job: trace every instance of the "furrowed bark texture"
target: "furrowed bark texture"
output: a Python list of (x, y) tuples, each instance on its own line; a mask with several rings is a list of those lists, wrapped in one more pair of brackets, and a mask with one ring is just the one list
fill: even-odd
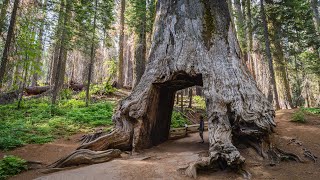
[(226, 0), (211, 0), (207, 1), (197, 0), (192, 1), (184, 0), (169, 1), (162, 0), (158, 2), (153, 41), (149, 56), (149, 62), (139, 84), (133, 90), (132, 94), (121, 101), (113, 118), (115, 124), (115, 131), (109, 134), (82, 145), (79, 149), (104, 150), (111, 148), (117, 149), (130, 148), (135, 151), (153, 146), (168, 140), (172, 112), (176, 91), (196, 85), (202, 86), (207, 107), (208, 126), (210, 147), (208, 161), (203, 164), (213, 164), (219, 161), (230, 166), (238, 167), (245, 161), (233, 143), (241, 139), (251, 139), (251, 141), (261, 142), (270, 135), (274, 126), (274, 111), (272, 106), (259, 90), (245, 65), (241, 63), (240, 52), (236, 38), (231, 26), (230, 17)]

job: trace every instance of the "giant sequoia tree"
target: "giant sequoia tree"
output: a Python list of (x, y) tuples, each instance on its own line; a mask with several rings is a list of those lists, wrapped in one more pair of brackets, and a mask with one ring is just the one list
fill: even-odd
[[(183, 0), (170, 1), (166, 0), (158, 1), (153, 40), (149, 57), (149, 62), (139, 84), (133, 90), (132, 94), (121, 101), (113, 118), (115, 125), (114, 131), (106, 135), (90, 137), (79, 149), (86, 149), (97, 151), (112, 149), (130, 150), (137, 151), (159, 144), (167, 140), (169, 135), (170, 123), (175, 94), (179, 90), (196, 85), (203, 87), (204, 95), (206, 100), (209, 129), (209, 157), (205, 157), (189, 166), (186, 170), (188, 175), (195, 176), (196, 168), (211, 167), (221, 163), (229, 167), (240, 168), (244, 161), (235, 145), (238, 141), (246, 142), (257, 147), (270, 144), (268, 140), (275, 124), (273, 107), (258, 89), (245, 65), (241, 63), (239, 46), (232, 28), (228, 6), (225, 0), (210, 0), (206, 1), (198, 0), (191, 1)], [(272, 152), (272, 146), (264, 146), (267, 151)], [(261, 151), (261, 155), (268, 157), (265, 151)]]

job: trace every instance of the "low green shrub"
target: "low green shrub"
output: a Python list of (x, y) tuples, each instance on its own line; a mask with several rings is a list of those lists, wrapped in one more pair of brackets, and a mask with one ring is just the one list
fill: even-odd
[(104, 84), (100, 84), (92, 85), (90, 88), (90, 93), (96, 95), (108, 95), (114, 93), (116, 90), (116, 88), (112, 87), (112, 85), (108, 83), (102, 83)]
[(298, 110), (300, 111), (295, 112), (293, 115), (291, 120), (292, 122), (305, 123), (306, 121), (304, 113), (302, 110)]
[(26, 161), (20, 158), (15, 156), (9, 155), (10, 156), (6, 156), (1, 160), (0, 161), (0, 180), (3, 180), (15, 175), (27, 169)]
[(79, 92), (76, 96), (77, 99), (85, 100), (86, 96), (86, 92), (87, 91), (83, 90)]
[(191, 124), (190, 123), (181, 113), (177, 111), (173, 111), (172, 113), (171, 122), (171, 128), (175, 128), (184, 127), (186, 123), (187, 124)]
[(70, 100), (61, 101), (59, 104), (59, 107), (63, 109), (68, 108), (66, 109), (77, 108), (85, 107), (86, 104), (85, 101), (81, 100), (74, 99), (70, 99)]
[(67, 88), (63, 89), (60, 91), (60, 99), (64, 100), (69, 99), (73, 98), (72, 97), (72, 95), (73, 91), (71, 89)]

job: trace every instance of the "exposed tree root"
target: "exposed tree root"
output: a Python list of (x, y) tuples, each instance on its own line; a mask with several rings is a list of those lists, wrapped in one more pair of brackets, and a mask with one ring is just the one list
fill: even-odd
[(317, 162), (317, 158), (319, 157), (316, 156), (310, 151), (305, 148), (303, 148), (304, 153), (303, 153), (305, 157), (306, 157), (314, 161), (315, 164)]
[[(240, 154), (236, 148), (231, 146), (209, 151), (209, 157), (202, 157), (198, 160), (189, 164), (188, 166), (178, 169), (181, 173), (185, 175), (190, 177), (197, 178), (197, 170), (206, 170), (210, 169), (217, 170), (221, 169), (222, 170), (229, 168), (234, 171), (241, 174), (246, 180), (251, 178), (250, 172), (246, 171), (243, 166), (245, 160)], [(246, 140), (246, 144), (255, 149), (259, 155), (266, 159), (270, 160), (270, 166), (274, 166), (282, 161), (291, 160), (302, 163), (303, 162), (299, 156), (289, 152), (284, 151), (277, 147), (275, 147), (270, 143), (265, 142), (261, 143), (257, 143), (250, 140)], [(316, 159), (309, 151), (305, 151), (307, 156), (311, 159), (315, 160)], [(266, 151), (263, 149), (267, 149)]]
[(287, 160), (285, 159), (293, 160), (297, 162), (303, 163), (305, 161), (301, 160), (301, 158), (297, 155), (293, 153), (288, 152), (284, 152), (286, 151), (279, 149), (281, 148), (276, 147), (276, 149), (279, 153), (279, 154), (283, 155), (281, 156), (281, 160)]
[(42, 162), (34, 161), (27, 161), (26, 164), (27, 164), (27, 168), (28, 170), (39, 169), (43, 168), (44, 164)]
[(181, 168), (178, 169), (178, 171), (185, 175), (189, 177), (197, 178), (197, 170), (200, 169), (206, 169), (210, 168), (210, 158), (208, 157), (201, 157), (200, 159), (195, 162), (190, 163), (188, 166)]
[(89, 149), (93, 151), (101, 151), (109, 149), (117, 149), (126, 150), (131, 148), (131, 133), (117, 129), (110, 133), (97, 138), (97, 139), (87, 142), (89, 143), (84, 143), (79, 147), (76, 149)]
[(48, 165), (46, 171), (43, 172), (54, 172), (60, 170), (62, 170), (67, 167), (77, 166), (83, 164), (95, 164), (109, 161), (115, 158), (120, 157), (121, 153), (121, 151), (117, 149), (111, 149), (104, 151), (93, 151), (86, 149), (81, 149), (75, 151), (69, 155), (65, 157), (64, 157), (50, 165)]

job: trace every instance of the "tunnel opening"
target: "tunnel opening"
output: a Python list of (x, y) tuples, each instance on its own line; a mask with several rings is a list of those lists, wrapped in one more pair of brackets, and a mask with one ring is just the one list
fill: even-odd
[(157, 145), (162, 143), (168, 140), (169, 136), (171, 121), (172, 114), (175, 102), (175, 99), (177, 91), (188, 88), (194, 86), (203, 86), (202, 74), (198, 74), (194, 76), (191, 76), (184, 72), (180, 72), (175, 75), (170, 80), (163, 83), (154, 83), (154, 91), (155, 96), (153, 98), (153, 102), (149, 108), (149, 112), (150, 118), (155, 119), (154, 123), (151, 129), (151, 137), (152, 145)]

